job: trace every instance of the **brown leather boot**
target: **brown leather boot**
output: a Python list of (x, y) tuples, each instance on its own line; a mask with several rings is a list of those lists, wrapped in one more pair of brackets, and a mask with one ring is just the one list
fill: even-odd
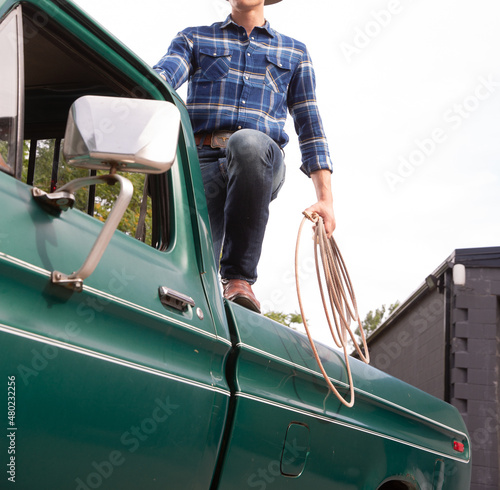
[(239, 279), (222, 279), (223, 293), (224, 298), (240, 305), (255, 312), (260, 313), (260, 304), (253, 292), (251, 286), (247, 281)]

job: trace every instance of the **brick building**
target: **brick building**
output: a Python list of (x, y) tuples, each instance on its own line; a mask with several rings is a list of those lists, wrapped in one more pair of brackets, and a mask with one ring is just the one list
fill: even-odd
[(500, 375), (500, 247), (458, 249), (425, 279), (423, 283), (368, 339), (372, 365), (456, 406), (464, 418), (470, 434), (472, 453), (472, 475), (471, 490), (498, 490), (500, 486), (500, 391), (499, 387)]

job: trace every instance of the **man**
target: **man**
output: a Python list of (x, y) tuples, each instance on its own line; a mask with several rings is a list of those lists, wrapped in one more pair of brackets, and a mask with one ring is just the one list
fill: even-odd
[(257, 280), (257, 269), (269, 213), (269, 204), (277, 195), (284, 181), (285, 169), (282, 148), (289, 142), (284, 127), (288, 109), (294, 119), (302, 156), (301, 170), (313, 180), (318, 201), (306, 210), (310, 213), (316, 212), (323, 218), (328, 236), (332, 234), (335, 227), (331, 186), (331, 165), (328, 148), (316, 102), (314, 71), (305, 45), (272, 29), (264, 16), (264, 6), (282, 0), (229, 0), (232, 11), (227, 20), (209, 26), (189, 28), (176, 35), (166, 55), (153, 68), (176, 89), (189, 79), (186, 103), (194, 130), (204, 184), (214, 244), (215, 259), (219, 263), (225, 298), (258, 312), (261, 308), (250, 286)]

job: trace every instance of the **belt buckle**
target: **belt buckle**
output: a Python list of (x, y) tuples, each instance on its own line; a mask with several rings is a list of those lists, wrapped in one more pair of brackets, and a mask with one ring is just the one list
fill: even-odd
[(214, 148), (226, 148), (227, 146), (227, 142), (231, 136), (232, 132), (228, 131), (217, 131), (212, 134), (211, 143), (211, 147)]

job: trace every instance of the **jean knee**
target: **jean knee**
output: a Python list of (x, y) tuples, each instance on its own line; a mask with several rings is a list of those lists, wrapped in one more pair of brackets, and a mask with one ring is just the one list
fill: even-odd
[(262, 148), (266, 138), (266, 135), (256, 130), (248, 129), (243, 129), (234, 133), (230, 138), (228, 142), (227, 149), (228, 155), (238, 160), (254, 160), (261, 156)]

